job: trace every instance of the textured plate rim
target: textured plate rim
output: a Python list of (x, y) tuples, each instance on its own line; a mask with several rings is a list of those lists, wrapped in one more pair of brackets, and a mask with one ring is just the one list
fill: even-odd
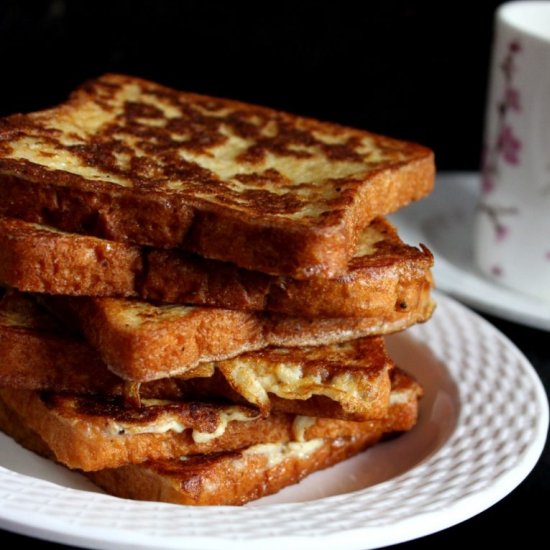
[[(372, 487), (351, 493), (308, 502), (237, 508), (232, 507), (206, 508), (184, 507), (164, 504), (127, 501), (101, 494), (86, 493), (88, 504), (83, 510), (72, 510), (72, 515), (61, 517), (50, 513), (59, 503), (65, 504), (85, 492), (60, 486), (0, 468), (0, 491), (6, 492), (5, 484), (23, 487), (29, 481), (50, 496), (42, 508), (50, 512), (34, 512), (30, 505), (23, 518), (19, 507), (11, 508), (4, 498), (0, 507), (0, 526), (19, 533), (67, 544), (97, 548), (192, 548), (196, 549), (251, 548), (261, 543), (264, 548), (278, 548), (282, 544), (298, 544), (303, 548), (330, 548), (336, 541), (340, 548), (375, 548), (414, 539), (446, 528), (468, 519), (493, 505), (520, 484), (536, 464), (544, 447), (548, 425), (548, 403), (545, 391), (534, 369), (517, 347), (489, 323), (451, 298), (435, 292), (439, 313), (428, 323), (409, 330), (420, 343), (443, 347), (435, 355), (449, 353), (455, 364), (448, 366), (460, 390), (464, 382), (456, 377), (456, 369), (462, 362), (474, 360), (480, 343), (469, 350), (462, 333), (454, 334), (458, 346), (449, 352), (444, 349), (448, 342), (439, 342), (446, 323), (460, 321), (471, 326), (473, 337), (487, 338), (501, 355), (500, 360), (509, 361), (512, 368), (517, 368), (515, 384), (519, 381), (529, 387), (533, 401), (523, 412), (530, 417), (532, 436), (515, 459), (514, 465), (504, 464), (502, 471), (489, 486), (476, 488), (475, 479), (470, 492), (461, 495), (443, 508), (420, 506), (416, 513), (407, 514), (391, 524), (369, 525), (367, 519), (358, 517), (359, 525), (350, 527), (336, 521), (326, 530), (332, 511), (339, 508), (361, 514), (369, 511), (369, 501), (374, 510), (382, 502), (416, 494), (418, 480), (427, 475), (428, 482), (433, 481), (435, 490), (442, 490), (435, 478), (438, 464), (445, 466), (449, 448), (461, 438), (465, 412), (461, 411), (458, 423), (451, 437), (436, 453), (403, 474)], [(227, 533), (223, 536), (209, 536), (204, 528), (198, 535), (186, 536), (171, 534), (171, 522), (179, 522), (197, 530), (197, 521), (227, 522)], [(102, 505), (120, 507), (121, 515), (136, 515), (132, 529), (127, 525), (116, 528), (103, 528), (101, 514), (90, 518), (90, 510), (101, 510)], [(169, 524), (164, 535), (141, 529), (139, 518), (144, 516)], [(255, 523), (266, 534), (252, 537), (243, 536), (238, 521)], [(294, 514), (318, 514), (312, 525), (292, 527)], [(465, 475), (471, 475), (471, 465), (465, 459)], [(475, 357), (460, 356), (460, 346)], [(324, 532), (316, 532), (315, 523), (324, 525)], [(286, 531), (280, 530), (282, 516)], [(16, 502), (19, 495), (13, 495), (12, 502)]]

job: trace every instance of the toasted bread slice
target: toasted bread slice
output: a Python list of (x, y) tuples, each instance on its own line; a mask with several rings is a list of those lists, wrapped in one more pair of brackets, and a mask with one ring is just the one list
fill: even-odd
[[(364, 425), (362, 433), (348, 438), (324, 439), (314, 439), (306, 442), (262, 443), (237, 451), (190, 456), (169, 460), (150, 461), (137, 465), (125, 465), (117, 468), (85, 473), (89, 478), (108, 493), (123, 498), (159, 501), (190, 505), (239, 505), (275, 492), (302, 479), (308, 474), (337, 463), (378, 442), (383, 435), (413, 427), (394, 422), (390, 415), (385, 426), (381, 423)], [(0, 429), (28, 449), (47, 458), (56, 459), (44, 441), (22, 421), (20, 417), (0, 400)]]
[(289, 277), (271, 276), (239, 268), (232, 264), (202, 258), (182, 251), (153, 249), (62, 232), (46, 226), (0, 217), (0, 282), (23, 291), (67, 295), (135, 297), (172, 304), (194, 304), (241, 310), (263, 310), (304, 317), (364, 317), (405, 318), (425, 309), (430, 300), (432, 255), (422, 244), (420, 249), (404, 244), (391, 224), (382, 218), (376, 219), (361, 232), (355, 253), (344, 276), (332, 279), (312, 278), (300, 281)]
[(65, 104), (42, 112), (8, 117), (0, 121), (0, 214), (115, 240), (162, 247), (183, 247), (210, 258), (229, 261), (248, 269), (303, 278), (314, 276), (334, 277), (345, 273), (361, 230), (375, 217), (384, 215), (428, 194), (433, 187), (434, 167), (432, 151), (414, 144), (233, 101), (180, 92), (133, 77), (109, 74), (84, 84)]
[(40, 295), (40, 301), (55, 312), (58, 317), (73, 326), (79, 326), (86, 338), (98, 352), (111, 371), (127, 380), (140, 382), (180, 375), (202, 363), (228, 359), (249, 351), (262, 349), (268, 346), (291, 347), (330, 345), (368, 336), (381, 335), (405, 328), (413, 322), (428, 319), (434, 307), (431, 301), (416, 315), (398, 319), (370, 318), (311, 319), (293, 318), (275, 314), (268, 315), (224, 309), (186, 306), (157, 305), (147, 302), (127, 299), (48, 296)]
[(128, 244), (61, 232), (52, 227), (34, 224), (15, 219), (0, 217), (0, 284), (16, 288), (23, 291), (73, 295), (90, 295), (136, 296), (137, 281), (144, 272), (145, 266), (142, 249)]
[[(381, 418), (387, 413), (390, 391), (390, 372), (394, 365), (386, 352), (382, 338), (371, 338), (355, 339), (345, 343), (313, 347), (291, 348), (270, 347), (259, 351), (244, 354), (232, 359), (213, 363), (217, 373), (207, 378), (192, 377), (178, 387), (184, 397), (199, 396), (203, 398), (214, 395), (228, 397), (233, 401), (252, 404), (265, 414), (272, 409), (297, 414), (359, 420)], [(198, 369), (203, 369), (209, 364), (203, 364)]]
[(22, 390), (0, 389), (0, 397), (9, 408), (17, 412), (24, 422), (44, 440), (60, 462), (71, 468), (93, 471), (152, 460), (162, 460), (188, 455), (240, 449), (251, 445), (355, 436), (372, 427), (381, 425), (384, 432), (389, 418), (395, 431), (407, 430), (415, 424), (418, 411), (418, 399), (423, 391), (415, 381), (397, 368), (392, 373), (392, 390), (388, 416), (382, 419), (358, 422), (276, 413), (264, 418), (251, 408), (195, 402), (191, 403), (150, 401), (140, 408), (125, 406), (121, 399), (101, 397), (88, 397), (60, 394), (44, 394)]
[(348, 438), (326, 439), (316, 439), (306, 442), (295, 442), (260, 444), (237, 451), (188, 457), (184, 460), (159, 461), (137, 465), (129, 465), (87, 473), (87, 477), (111, 495), (137, 500), (159, 501), (188, 505), (241, 505), (256, 499), (275, 493), (288, 486), (297, 483), (311, 473), (327, 468), (355, 455), (378, 442), (384, 433), (380, 426), (369, 426), (364, 432)]
[(389, 372), (393, 365), (380, 338), (359, 339), (348, 343), (300, 349), (271, 348), (246, 354), (231, 360), (203, 364), (182, 376), (139, 384), (127, 383), (109, 371), (92, 348), (77, 337), (64, 331), (48, 313), (40, 309), (30, 297), (14, 291), (9, 291), (0, 301), (0, 387), (17, 389), (124, 396), (130, 401), (139, 403), (139, 397), (174, 400), (223, 397), (233, 402), (256, 406), (264, 416), (273, 410), (305, 415), (361, 420), (383, 417), (387, 411), (390, 389)]

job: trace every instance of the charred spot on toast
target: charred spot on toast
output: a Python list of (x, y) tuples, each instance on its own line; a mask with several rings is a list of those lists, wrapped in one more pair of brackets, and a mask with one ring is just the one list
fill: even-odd
[(5, 161), (31, 161), (37, 166), (81, 176), (92, 182), (139, 190), (160, 190), (168, 194), (179, 193), (220, 205), (227, 205), (259, 214), (286, 215), (305, 222), (316, 219), (328, 224), (327, 211), (336, 214), (348, 206), (350, 198), (339, 190), (349, 187), (352, 192), (362, 183), (369, 172), (375, 173), (378, 166), (392, 167), (426, 155), (426, 151), (415, 145), (328, 123), (315, 121), (257, 106), (178, 91), (135, 78), (118, 75), (105, 75), (85, 84), (73, 94), (68, 102), (54, 109), (29, 115), (16, 115), (0, 121), (0, 153)]
[(416, 247), (408, 245), (401, 240), (395, 228), (386, 220), (382, 218), (377, 218), (360, 234), (354, 257), (351, 259), (349, 267), (350, 273), (355, 270), (392, 267), (406, 269), (410, 271), (426, 271), (432, 267), (434, 259), (430, 250), (423, 245)]
[[(84, 418), (89, 417), (104, 418), (111, 422), (115, 422), (125, 426), (140, 426), (153, 425), (167, 416), (190, 428), (206, 433), (213, 433), (221, 425), (223, 416), (229, 407), (213, 403), (197, 402), (182, 402), (151, 399), (142, 399), (140, 407), (131, 405), (120, 395), (78, 395), (60, 392), (42, 392), (39, 397), (47, 407), (62, 415), (67, 414)], [(236, 410), (244, 418), (256, 419), (258, 415), (257, 411), (244, 406), (232, 405), (229, 409)], [(124, 434), (124, 429), (120, 429), (119, 435)]]

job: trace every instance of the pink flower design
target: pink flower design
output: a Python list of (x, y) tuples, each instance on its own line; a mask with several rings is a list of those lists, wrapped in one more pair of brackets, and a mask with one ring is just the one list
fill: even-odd
[(484, 194), (489, 194), (493, 191), (495, 187), (495, 183), (492, 172), (486, 169), (482, 174), (482, 178), (481, 182), (482, 192)]
[(545, 260), (550, 261), (550, 250), (547, 250), (544, 257), (545, 257)]
[(522, 145), (520, 140), (514, 135), (513, 130), (510, 125), (504, 125), (498, 139), (497, 147), (501, 152), (506, 162), (514, 165), (519, 164), (519, 155)]
[(515, 111), (520, 112), (521, 110), (520, 100), (520, 96), (519, 92), (516, 88), (508, 87), (505, 91), (505, 102), (506, 106)]
[(496, 238), (498, 242), (505, 240), (508, 235), (509, 231), (509, 227), (499, 223), (497, 223), (495, 227), (496, 234)]
[(516, 69), (512, 55), (508, 55), (504, 60), (501, 65), (500, 67), (503, 72), (505, 76), (506, 80), (510, 81)]
[[(518, 39), (508, 42), (508, 49), (499, 67), (504, 74), (504, 85), (501, 96), (494, 106), (498, 115), (495, 141), (491, 144), (484, 144), (482, 152), (481, 177), (481, 192), (483, 197), (492, 193), (498, 185), (498, 176), (501, 163), (517, 165), (521, 162), (522, 141), (515, 133), (509, 119), (510, 112), (514, 111), (518, 112), (522, 110), (520, 90), (514, 86), (513, 77), (517, 67), (516, 62), (517, 54), (523, 49)], [(501, 216), (518, 213), (512, 208), (491, 208), (485, 204), (485, 209), (491, 220), (495, 233), (495, 242), (500, 242), (506, 239), (509, 233), (509, 227), (501, 222)], [(500, 266), (495, 266), (495, 274), (501, 274)]]
[(491, 267), (491, 270), (490, 270), (493, 275), (499, 277), (502, 275), (502, 271), (503, 272), (501, 267), (497, 265), (495, 265)]

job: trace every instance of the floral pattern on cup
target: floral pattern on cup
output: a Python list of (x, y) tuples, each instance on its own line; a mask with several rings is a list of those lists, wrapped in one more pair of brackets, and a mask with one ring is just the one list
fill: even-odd
[(550, 45), (550, 27), (544, 23), (550, 15), (550, 2), (505, 2), (495, 11), (494, 34), (485, 117), (484, 146), (481, 168), (483, 178), (473, 223), (473, 261), (483, 275), (492, 281), (550, 304), (550, 154)]
[(506, 216), (513, 215), (517, 215), (518, 211), (517, 207), (496, 207), (485, 204), (480, 204), (479, 209), (486, 214), (487, 214), (493, 226), (495, 235), (495, 239), (497, 243), (505, 240), (510, 232), (510, 227), (502, 221)]
[[(521, 93), (514, 85), (514, 74), (517, 70), (516, 57), (522, 50), (519, 40), (513, 40), (508, 44), (507, 53), (499, 67), (504, 76), (505, 84), (502, 96), (495, 106), (498, 114), (498, 123), (495, 143), (491, 145), (485, 145), (482, 166), (482, 195), (489, 195), (495, 190), (499, 168), (499, 163), (503, 162), (509, 165), (521, 165), (522, 142), (514, 131), (508, 116), (511, 111), (521, 112)], [(517, 208), (511, 207), (497, 208), (482, 204), (481, 209), (488, 214), (493, 225), (497, 242), (503, 241), (509, 233), (509, 228), (502, 220), (502, 215), (517, 214)]]
[(506, 124), (502, 129), (498, 138), (497, 145), (497, 150), (500, 151), (505, 162), (514, 165), (519, 164), (519, 154), (521, 150), (521, 142), (514, 134), (512, 127)]

